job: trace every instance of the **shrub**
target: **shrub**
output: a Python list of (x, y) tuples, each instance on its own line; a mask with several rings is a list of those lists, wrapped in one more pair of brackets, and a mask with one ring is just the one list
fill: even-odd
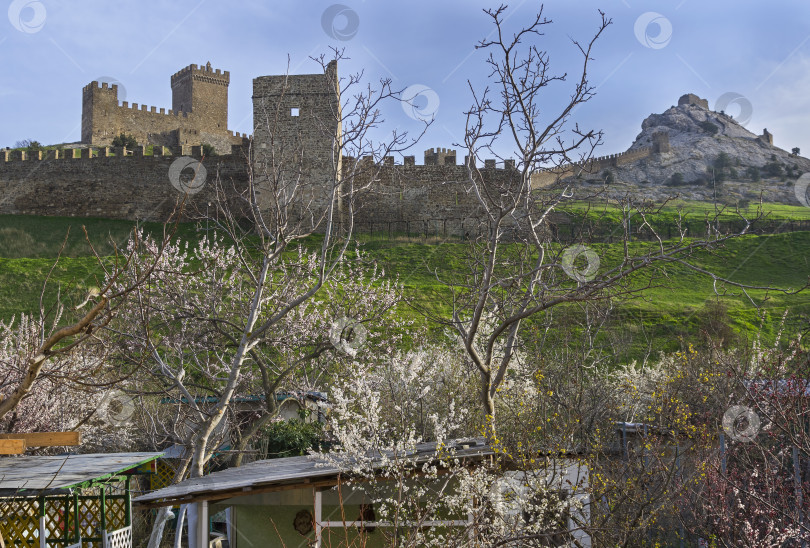
[(121, 133), (120, 135), (115, 137), (112, 142), (112, 147), (120, 147), (133, 148), (138, 145), (136, 138), (130, 134)]
[(708, 134), (713, 135), (717, 134), (719, 130), (718, 126), (707, 120), (699, 123), (699, 127)]
[(44, 150), (44, 147), (38, 141), (29, 139), (22, 139), (24, 140), (17, 141), (14, 148), (24, 150), (28, 152), (34, 152)]
[(276, 458), (305, 455), (308, 449), (312, 448), (318, 450), (322, 448), (323, 425), (318, 422), (307, 423), (300, 420), (272, 422), (264, 431), (262, 436), (267, 443), (266, 450), (262, 452), (261, 458)]
[(762, 169), (767, 176), (772, 177), (784, 177), (784, 170), (782, 164), (777, 161), (773, 161), (764, 165)]
[(761, 177), (759, 168), (755, 166), (749, 166), (746, 170), (746, 176), (750, 179), (755, 182), (760, 181)]
[(207, 157), (212, 157), (217, 155), (216, 151), (213, 145), (208, 144), (203, 142), (202, 147), (202, 151), (204, 156)]
[(668, 185), (673, 186), (682, 186), (685, 182), (683, 174), (679, 172), (675, 172), (669, 177)]
[(711, 347), (715, 346), (723, 348), (733, 347), (740, 337), (735, 331), (732, 326), (733, 321), (725, 302), (718, 300), (709, 300), (696, 314), (696, 318), (702, 341), (706, 347)]
[(721, 152), (716, 158), (714, 162), (714, 166), (719, 169), (723, 169), (732, 165), (732, 161), (726, 152)]

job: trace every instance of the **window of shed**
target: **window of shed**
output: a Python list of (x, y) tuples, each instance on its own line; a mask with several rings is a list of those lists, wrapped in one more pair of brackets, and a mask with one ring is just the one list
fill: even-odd
[(292, 117), (298, 117), (300, 113), (300, 109), (297, 107), (292, 107), (290, 113)]

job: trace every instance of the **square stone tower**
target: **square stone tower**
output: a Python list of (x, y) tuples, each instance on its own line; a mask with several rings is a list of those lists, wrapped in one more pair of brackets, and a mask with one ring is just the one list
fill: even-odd
[(190, 65), (171, 76), (172, 100), (172, 110), (176, 113), (193, 113), (195, 118), (198, 122), (198, 130), (213, 133), (227, 131), (229, 71), (213, 70), (209, 61), (205, 66), (199, 67), (195, 64)]
[(263, 207), (273, 207), (275, 198), (280, 195), (282, 188), (292, 189), (295, 185), (298, 199), (297, 209), (305, 217), (323, 211), (330, 203), (332, 186), (336, 184), (341, 168), (341, 121), (340, 90), (336, 61), (331, 61), (323, 74), (263, 76), (253, 80), (254, 139), (253, 146), (255, 176)]
[(114, 84), (110, 87), (108, 83), (101, 83), (94, 81), (83, 88), (81, 137), (83, 143), (94, 144), (108, 144), (117, 135), (121, 132), (121, 120), (118, 99), (118, 86)]

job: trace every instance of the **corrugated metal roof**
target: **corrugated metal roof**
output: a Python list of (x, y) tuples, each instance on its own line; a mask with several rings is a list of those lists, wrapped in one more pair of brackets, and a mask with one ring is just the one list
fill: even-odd
[(38, 494), (42, 492), (68, 488), (94, 480), (100, 480), (123, 472), (160, 457), (163, 453), (155, 452), (135, 453), (86, 454), (55, 456), (0, 457), (0, 496), (8, 496), (16, 494)]
[[(213, 498), (217, 495), (234, 491), (234, 495), (249, 494), (251, 490), (261, 488), (280, 487), (336, 478), (340, 474), (351, 470), (351, 464), (348, 460), (343, 467), (308, 456), (301, 456), (257, 461), (237, 468), (232, 468), (201, 477), (186, 480), (174, 485), (137, 497), (134, 501), (140, 503), (152, 503), (163, 500), (167, 505), (176, 500), (201, 500), (208, 497)], [(482, 438), (474, 440), (455, 440), (445, 444), (445, 448), (452, 448), (454, 457), (478, 459), (495, 454)], [(436, 459), (436, 442), (418, 444), (407, 456), (416, 459), (417, 463), (423, 463)], [(375, 464), (383, 462), (381, 457), (375, 460)]]

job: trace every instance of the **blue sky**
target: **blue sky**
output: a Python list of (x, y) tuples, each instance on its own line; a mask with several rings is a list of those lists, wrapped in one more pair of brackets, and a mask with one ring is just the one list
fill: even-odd
[[(0, 87), (0, 146), (13, 146), (18, 139), (31, 138), (46, 144), (80, 140), (82, 86), (102, 77), (119, 81), (129, 102), (169, 108), (171, 104), (170, 75), (188, 64), (208, 62), (231, 73), (229, 127), (236, 132), (252, 132), (252, 78), (286, 72), (288, 55), (292, 73), (314, 73), (318, 67), (307, 58), (341, 46), (350, 59), (340, 66), (342, 75), (362, 70), (370, 82), (389, 76), (397, 89), (422, 86), (434, 91), (430, 105), (417, 98), (416, 105), (435, 110), (435, 123), (412, 152), (420, 159), (424, 148), (449, 147), (463, 138), (464, 112), (470, 105), (469, 81), (479, 90), (486, 84), (488, 70), (474, 44), (493, 29), (481, 10), (496, 4), (477, 0), (447, 0), (392, 2), (377, 0), (340, 0), (341, 9), (333, 1), (307, 0), (243, 1), (185, 0), (143, 2), (3, 0), (0, 12), (0, 53), (4, 66)], [(711, 107), (727, 92), (742, 96), (725, 109), (730, 115), (752, 113), (746, 127), (758, 134), (766, 126), (782, 149), (799, 146), (806, 156), (810, 151), (810, 1), (749, 2), (681, 0), (571, 1), (545, 1), (545, 15), (553, 20), (538, 44), (550, 54), (553, 71), (576, 73), (579, 60), (571, 38), (587, 40), (598, 24), (600, 8), (615, 22), (595, 46), (590, 82), (598, 87), (595, 99), (575, 112), (576, 122), (605, 131), (605, 143), (597, 155), (625, 151), (639, 132), (642, 119), (653, 112), (662, 112), (690, 91), (708, 99)], [(529, 20), (541, 4), (532, 0), (509, 3), (507, 29)], [(389, 129), (418, 130), (420, 125), (395, 104), (385, 112)], [(570, 82), (548, 89), (548, 107), (552, 110), (569, 94)]]

